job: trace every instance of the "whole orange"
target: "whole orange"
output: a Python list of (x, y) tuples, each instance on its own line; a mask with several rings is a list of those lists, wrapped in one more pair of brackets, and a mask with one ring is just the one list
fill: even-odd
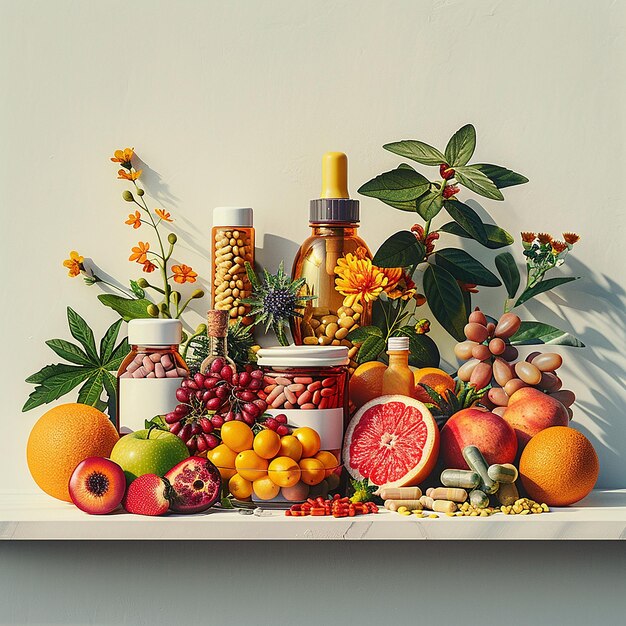
[(447, 389), (454, 392), (455, 388), (455, 382), (451, 376), (442, 369), (431, 367), (419, 368), (414, 372), (415, 392), (415, 398), (425, 403), (432, 403), (433, 401), (424, 388), (418, 384), (421, 383), (429, 386), (445, 398)]
[(371, 361), (359, 365), (350, 378), (349, 391), (350, 402), (358, 409), (369, 401), (382, 395), (382, 378), (387, 365), (378, 361)]
[(597, 455), (591, 443), (582, 433), (568, 426), (555, 426), (544, 429), (530, 439), (521, 456), (519, 466), (520, 479), (529, 496), (536, 501), (553, 506), (566, 506), (577, 502), (589, 494), (597, 481), (599, 470), (599, 463)]
[(92, 406), (75, 403), (69, 403), (52, 408), (41, 416), (32, 429), (27, 444), (27, 461), (30, 472), (37, 485), (46, 493), (58, 499), (70, 502), (68, 484), (73, 471), (80, 462), (89, 457), (109, 457), (113, 447), (120, 437), (107, 416)]

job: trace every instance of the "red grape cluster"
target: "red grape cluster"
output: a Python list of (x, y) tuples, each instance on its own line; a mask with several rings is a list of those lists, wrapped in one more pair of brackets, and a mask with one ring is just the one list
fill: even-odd
[(455, 346), (454, 351), (457, 358), (466, 361), (458, 370), (459, 379), (472, 385), (477, 389), (482, 389), (490, 383), (493, 374), (497, 378), (496, 371), (503, 369), (509, 370), (509, 363), (515, 360), (518, 356), (518, 350), (509, 343), (509, 338), (515, 334), (520, 327), (521, 321), (517, 315), (510, 313), (506, 313), (501, 316), (497, 324), (488, 321), (478, 306), (470, 315), (463, 331), (468, 340), (459, 343)]
[(265, 427), (276, 432), (280, 437), (290, 434), (291, 430), (288, 425), (288, 417), (284, 414), (279, 414), (274, 416), (264, 419), (263, 424)]
[(263, 384), (263, 373), (257, 369), (250, 369), (236, 374), (223, 358), (213, 360), (207, 373), (197, 373), (192, 377), (184, 380), (175, 395), (179, 403), (172, 412), (165, 415), (170, 431), (180, 437), (186, 444), (191, 454), (201, 453), (214, 448), (221, 442), (213, 431), (220, 428), (224, 422), (233, 420), (242, 421), (251, 426), (261, 417), (267, 408), (267, 403), (257, 395)]

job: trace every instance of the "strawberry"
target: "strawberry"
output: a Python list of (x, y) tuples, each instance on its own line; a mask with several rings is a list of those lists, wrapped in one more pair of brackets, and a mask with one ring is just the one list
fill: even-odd
[(144, 474), (135, 479), (128, 487), (122, 501), (122, 505), (127, 512), (135, 514), (154, 516), (163, 515), (169, 510), (172, 490), (168, 480), (154, 474)]

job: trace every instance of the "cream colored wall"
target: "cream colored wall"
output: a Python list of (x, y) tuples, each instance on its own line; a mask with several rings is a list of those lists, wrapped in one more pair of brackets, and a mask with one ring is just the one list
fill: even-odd
[[(529, 305), (524, 312), (576, 333), (589, 348), (567, 350), (563, 378), (579, 394), (575, 424), (593, 439), (602, 460), (601, 487), (624, 486), (626, 437), (624, 414), (624, 226), (621, 175), (624, 170), (624, 3), (571, 1), (280, 2), (59, 2), (2, 2), (0, 49), (3, 88), (0, 113), (2, 140), (0, 172), (3, 223), (0, 246), (4, 276), (2, 387), (5, 429), (0, 460), (3, 490), (34, 490), (23, 460), (28, 430), (44, 409), (19, 413), (30, 388), (22, 380), (54, 357), (43, 340), (66, 335), (65, 305), (72, 305), (101, 331), (115, 318), (94, 298), (98, 290), (66, 277), (60, 262), (75, 248), (118, 279), (137, 275), (126, 259), (139, 234), (123, 224), (128, 211), (109, 156), (116, 147), (134, 146), (144, 163), (144, 182), (156, 205), (172, 211), (182, 236), (177, 255), (206, 278), (212, 206), (245, 203), (255, 207), (260, 261), (272, 269), (283, 256), (289, 264), (298, 243), (307, 235), (307, 201), (318, 194), (320, 155), (329, 148), (349, 153), (351, 190), (399, 161), (380, 147), (384, 142), (415, 137), (441, 146), (459, 126), (471, 120), (478, 130), (477, 159), (503, 164), (528, 175), (531, 184), (506, 190), (504, 203), (480, 203), (507, 230), (579, 231), (583, 237), (566, 269), (583, 279)], [(362, 201), (362, 234), (375, 249), (390, 232), (413, 224), (411, 217), (368, 198)], [(499, 298), (487, 297), (485, 307), (497, 307)], [(493, 267), (492, 254), (483, 257)]]

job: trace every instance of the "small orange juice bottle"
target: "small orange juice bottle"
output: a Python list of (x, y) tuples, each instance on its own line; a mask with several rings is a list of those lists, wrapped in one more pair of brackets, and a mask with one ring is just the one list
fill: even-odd
[(412, 397), (414, 394), (414, 376), (408, 364), (409, 350), (409, 337), (390, 337), (388, 341), (388, 347), (387, 354), (389, 357), (389, 364), (383, 375), (382, 390), (383, 395), (396, 394)]

